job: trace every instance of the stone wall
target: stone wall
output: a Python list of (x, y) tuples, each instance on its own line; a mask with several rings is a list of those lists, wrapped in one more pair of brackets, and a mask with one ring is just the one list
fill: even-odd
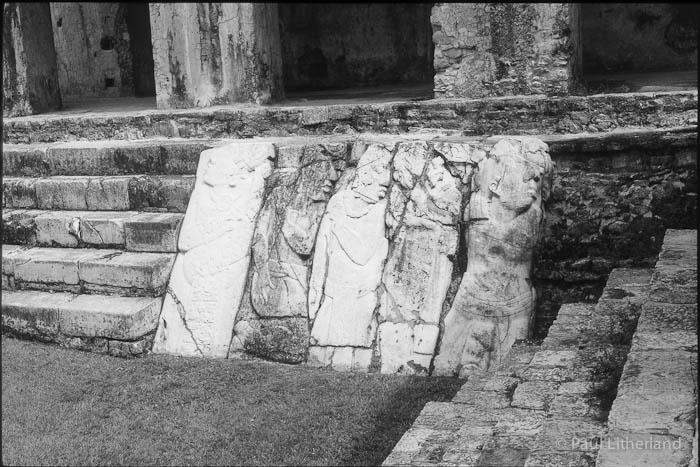
[(544, 337), (562, 302), (594, 302), (600, 294), (611, 270), (618, 267), (653, 268), (666, 229), (697, 229), (697, 136), (693, 131), (649, 139), (637, 137), (636, 143), (599, 145), (590, 141), (586, 144), (558, 142), (550, 142), (550, 150), (557, 165), (551, 198), (547, 206), (547, 230), (536, 257), (534, 274), (538, 297), (535, 337)]
[(132, 53), (130, 47), (130, 39), (125, 16), (127, 4), (117, 3), (68, 2), (70, 3), (50, 3), (61, 93), (65, 100), (73, 100), (88, 97), (113, 97), (134, 95), (134, 83)]
[(279, 7), (285, 86), (287, 90), (337, 88), (374, 84), (431, 82), (433, 74), (432, 65), (432, 45), (430, 20), (430, 4), (349, 4), (339, 3), (327, 4), (281, 3)]
[(570, 93), (574, 87), (578, 65), (578, 44), (574, 43), (578, 35), (578, 6), (574, 4), (554, 3), (514, 3), (438, 3), (432, 9), (431, 22), (433, 26), (435, 81), (435, 97), (460, 97), (479, 98), (489, 96), (539, 94), (558, 95)]
[(697, 69), (697, 38), (700, 7), (692, 4), (650, 3), (589, 3), (581, 5), (583, 52), (583, 65), (585, 73), (595, 73), (629, 71), (664, 71)]

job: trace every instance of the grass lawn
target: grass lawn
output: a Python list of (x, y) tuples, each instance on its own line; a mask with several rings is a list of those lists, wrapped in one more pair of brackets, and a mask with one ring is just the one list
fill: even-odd
[(138, 359), (126, 360), (2, 336), (2, 465), (371, 465), (380, 464), (413, 421), (427, 401), (445, 401), (451, 399), (464, 381), (455, 379), (353, 374), (277, 364), (150, 355)]

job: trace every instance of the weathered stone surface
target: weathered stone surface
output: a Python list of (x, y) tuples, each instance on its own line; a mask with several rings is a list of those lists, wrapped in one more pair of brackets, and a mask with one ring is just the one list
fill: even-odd
[(129, 179), (128, 191), (129, 209), (133, 210), (185, 212), (192, 192), (195, 186), (195, 178), (189, 175), (175, 176), (157, 175), (159, 176), (141, 176)]
[(444, 322), (445, 330), (434, 365), (436, 374), (465, 374), (498, 366), (517, 339), (527, 338), (530, 331), (534, 308), (534, 290), (530, 279), (533, 250), (541, 235), (544, 216), (542, 201), (547, 199), (550, 190), (552, 166), (546, 145), (539, 140), (526, 138), (522, 140), (505, 139), (498, 142), (485, 160), (480, 163), (474, 189), (465, 218), (470, 221), (467, 237), (468, 265), (456, 296)]
[(174, 254), (166, 253), (116, 252), (112, 251), (97, 257), (81, 258), (79, 262), (79, 277), (87, 290), (105, 290), (100, 287), (117, 290), (122, 288), (140, 295), (146, 294), (155, 296), (164, 294), (175, 258)]
[(3, 39), (2, 43), (3, 73), (3, 118), (32, 114), (60, 109), (61, 104), (55, 47), (52, 32), (52, 22), (48, 3), (12, 3), (3, 4)]
[(691, 458), (691, 442), (686, 438), (663, 434), (638, 433), (625, 430), (614, 429), (601, 439), (596, 465), (602, 467), (619, 467), (632, 465), (643, 467), (672, 467), (684, 465), (688, 465)]
[(435, 49), (435, 94), (442, 97), (469, 97), (474, 98), (492, 95), (527, 94), (567, 94), (573, 89), (580, 60), (576, 52), (579, 42), (578, 9), (573, 5), (563, 3), (543, 4), (447, 4), (434, 5), (431, 16)]
[(85, 210), (129, 210), (129, 193), (128, 188), (130, 179), (126, 177), (103, 177), (99, 178), (87, 177), (58, 176), (39, 180), (35, 184), (37, 201), (37, 206), (42, 209)]
[(525, 381), (518, 385), (513, 393), (511, 406), (528, 409), (545, 410), (549, 410), (550, 405), (556, 394), (558, 383), (545, 381)]
[(315, 367), (330, 367), (336, 370), (343, 371), (354, 371), (367, 372), (370, 368), (373, 353), (372, 349), (344, 346), (346, 347), (317, 346), (311, 345), (309, 349), (307, 365)]
[(223, 147), (204, 151), (200, 157), (196, 185), (180, 231), (179, 249), (164, 302), (154, 343), (153, 352), (218, 357), (227, 357), (235, 320), (243, 293), (249, 262), (255, 219), (261, 207), (265, 180), (272, 171), (270, 159), (274, 158), (274, 147), (268, 143), (233, 143)]
[[(241, 344), (245, 352), (271, 360), (287, 363), (301, 363), (306, 361), (308, 350), (309, 334), (308, 321), (304, 316), (295, 318), (280, 318), (262, 319), (254, 323), (256, 327), (244, 335)], [(233, 329), (237, 336), (240, 329), (238, 325)]]
[(159, 252), (177, 252), (177, 242), (184, 215), (177, 213), (140, 213), (125, 220), (123, 224), (125, 249), (132, 251)]
[(37, 226), (35, 221), (36, 217), (47, 212), (45, 211), (18, 209), (2, 209), (2, 244), (34, 244), (37, 239)]
[(35, 185), (38, 179), (30, 178), (24, 178), (4, 177), (2, 181), (3, 189), (3, 207), (14, 208), (37, 208)]
[[(434, 155), (426, 143), (400, 143), (393, 161), (393, 183), (390, 190), (389, 207), (386, 219), (392, 241), (391, 247), (382, 278), (383, 291), (379, 318), (385, 322), (380, 326), (381, 363), (383, 372), (403, 372), (422, 371), (421, 366), (427, 369), (427, 365), (415, 366), (418, 362), (426, 359), (411, 353), (413, 347), (420, 349), (420, 353), (432, 355), (437, 341), (436, 331), (446, 293), (451, 281), (453, 262), (457, 247), (457, 222), (461, 205), (460, 182), (449, 173), (442, 158)], [(432, 328), (417, 328), (419, 322), (435, 326)], [(419, 335), (425, 331), (431, 332), (429, 338), (424, 339)], [(444, 152), (451, 154), (450, 149), (443, 148)]]
[[(347, 128), (347, 133), (369, 132), (387, 134), (402, 134), (408, 127), (412, 132), (440, 128), (440, 134), (487, 135), (552, 135), (588, 133), (587, 139), (605, 134), (608, 138), (602, 145), (610, 147), (629, 138), (630, 130), (654, 134), (653, 138), (668, 147), (668, 132), (682, 126), (694, 137), (697, 124), (697, 90), (663, 92), (633, 93), (559, 97), (525, 96), (479, 99), (460, 99), (318, 106), (218, 107), (214, 109), (146, 110), (136, 115), (126, 112), (107, 113), (97, 118), (56, 115), (3, 119), (3, 143), (18, 143), (110, 139), (122, 140), (151, 138), (155, 136), (193, 138), (243, 138), (288, 135), (329, 135), (339, 128)], [(327, 121), (305, 126), (304, 115), (312, 109), (327, 114)], [(561, 145), (563, 151), (580, 157), (581, 151), (589, 151), (584, 145)], [(689, 157), (692, 165), (694, 150), (693, 142)]]
[(595, 458), (595, 453), (575, 451), (556, 451), (534, 450), (530, 452), (524, 466), (527, 467), (557, 467), (561, 466), (578, 467), (593, 467), (596, 465)]
[(279, 39), (278, 8), (276, 4), (259, 4), (253, 3), (167, 4), (153, 4), (150, 10), (157, 102), (159, 108), (177, 108), (200, 107), (237, 102), (256, 102), (266, 104), (283, 96), (282, 77), (282, 59)]
[(133, 212), (115, 211), (45, 211), (35, 217), (37, 235), (36, 243), (43, 246), (50, 246), (73, 247), (86, 245), (104, 247), (121, 247), (125, 244), (124, 231), (124, 222), (138, 213)]
[(94, 250), (53, 248), (30, 248), (15, 255), (14, 277), (16, 281), (59, 285), (80, 285), (79, 270), (79, 262), (100, 258), (114, 252)]
[(388, 242), (385, 236), (384, 214), (386, 206), (386, 191), (389, 184), (389, 165), (393, 154), (381, 144), (371, 144), (360, 158), (350, 186), (339, 191), (331, 198), (319, 228), (309, 285), (309, 318), (313, 321), (311, 333), (311, 344), (321, 346), (353, 346), (370, 348), (375, 338), (377, 319), (374, 312), (377, 305), (377, 290), (381, 281), (381, 274), (388, 251)]
[(97, 337), (124, 340), (135, 340), (154, 330), (162, 302), (162, 298), (135, 297), (122, 297), (95, 295), (76, 295), (65, 293), (54, 293), (35, 291), (2, 291), (2, 325), (18, 333), (53, 340), (56, 336)]

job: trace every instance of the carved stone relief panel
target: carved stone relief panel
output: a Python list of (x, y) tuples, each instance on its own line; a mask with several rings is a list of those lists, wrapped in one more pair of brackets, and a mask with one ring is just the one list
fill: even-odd
[(292, 363), (302, 362), (306, 359), (309, 337), (308, 314), (308, 286), (311, 256), (320, 222), (340, 172), (346, 167), (347, 143), (294, 145), (279, 148), (278, 167), (268, 181), (267, 196), (256, 227), (252, 247), (251, 271), (247, 290), (231, 351), (238, 352), (242, 350), (260, 357)]
[(265, 180), (270, 174), (275, 153), (273, 143), (239, 142), (204, 151), (200, 156), (195, 187), (191, 196), (178, 240), (178, 252), (162, 308), (153, 348), (153, 352), (196, 356), (227, 357), (232, 335), (234, 321), (243, 295), (256, 219), (262, 204)]
[[(379, 144), (370, 144), (359, 158), (350, 186), (341, 186), (330, 200), (320, 225), (315, 248), (309, 286), (308, 311), (312, 322), (310, 356), (317, 365), (329, 365), (338, 369), (345, 368), (349, 365), (355, 369), (368, 369), (376, 336), (378, 295), (382, 272), (388, 249), (385, 224), (386, 196), (390, 180), (391, 149)], [(329, 351), (313, 347), (335, 347)], [(363, 355), (356, 360), (355, 353)], [(369, 351), (356, 351), (355, 347)]]
[(553, 167), (546, 144), (535, 138), (508, 138), (498, 141), (478, 167), (468, 209), (465, 213), (468, 264), (452, 306), (444, 320), (444, 332), (434, 364), (436, 375), (467, 375), (496, 367), (508, 353), (515, 340), (528, 337), (535, 304), (535, 292), (531, 279), (531, 271), (533, 250), (541, 234), (544, 220), (543, 202), (549, 195)]

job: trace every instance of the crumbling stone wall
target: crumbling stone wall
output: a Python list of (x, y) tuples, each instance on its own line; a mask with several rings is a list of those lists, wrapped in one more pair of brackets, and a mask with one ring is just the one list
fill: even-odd
[(597, 300), (612, 269), (622, 267), (645, 268), (653, 267), (666, 229), (697, 229), (697, 137), (693, 131), (650, 140), (641, 139), (623, 152), (612, 145), (591, 150), (575, 144), (551, 143), (550, 150), (557, 165), (551, 197), (547, 207), (547, 230), (536, 255), (534, 275), (538, 296), (535, 337), (544, 337), (561, 304), (571, 302), (589, 302)]
[(583, 49), (583, 64), (585, 73), (595, 73), (629, 71), (645, 72), (650, 71), (692, 70), (697, 68), (697, 39), (700, 8), (697, 4), (647, 3), (591, 3), (581, 5)]
[(375, 84), (431, 82), (433, 77), (431, 27), (429, 22), (431, 4), (403, 4), (381, 3), (370, 4), (336, 3), (331, 4), (281, 3), (279, 7), (285, 86), (286, 90), (336, 88)]
[(53, 33), (58, 64), (59, 81), (62, 96), (68, 101), (88, 97), (113, 97), (134, 95), (133, 68), (130, 41), (125, 18), (126, 3), (105, 3), (71, 2), (69, 3), (51, 3), (51, 15), (53, 23)]
[(463, 97), (478, 98), (490, 96), (540, 94), (555, 95), (566, 95), (574, 89), (579, 56), (576, 41), (578, 34), (578, 6), (574, 4), (556, 3), (437, 3), (432, 10), (431, 21), (433, 28), (435, 79), (435, 97)]

